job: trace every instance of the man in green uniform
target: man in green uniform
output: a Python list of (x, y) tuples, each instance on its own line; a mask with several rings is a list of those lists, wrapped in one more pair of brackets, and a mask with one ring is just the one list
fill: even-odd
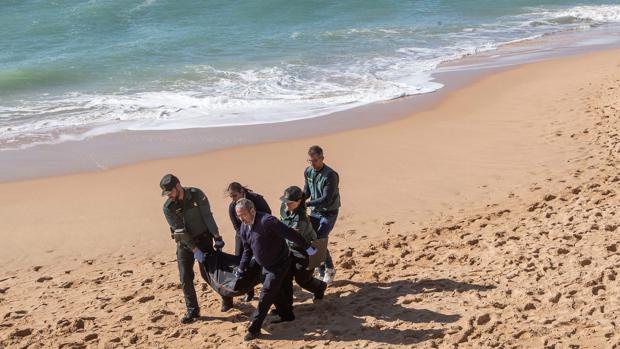
[[(170, 231), (177, 247), (177, 259), (181, 285), (183, 290), (187, 312), (181, 319), (181, 323), (189, 323), (200, 317), (200, 313), (194, 285), (194, 259), (203, 264), (205, 257), (205, 253), (214, 253), (214, 239), (216, 248), (221, 249), (224, 244), (211, 211), (209, 202), (205, 194), (198, 188), (181, 186), (179, 179), (171, 174), (167, 174), (160, 180), (160, 187), (162, 191), (162, 195), (168, 198), (163, 206), (164, 215), (170, 227)], [(228, 311), (232, 306), (232, 298), (222, 297), (222, 311)]]

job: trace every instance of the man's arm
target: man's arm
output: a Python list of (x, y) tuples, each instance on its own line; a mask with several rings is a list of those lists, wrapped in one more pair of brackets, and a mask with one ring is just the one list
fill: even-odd
[(164, 205), (163, 210), (164, 215), (170, 227), (171, 234), (172, 238), (177, 241), (181, 241), (187, 245), (191, 249), (195, 249), (196, 245), (189, 234), (186, 231), (183, 239), (177, 240), (173, 234), (176, 229), (185, 229), (184, 223), (181, 218), (177, 215), (173, 213), (168, 205)]
[(208, 199), (204, 193), (200, 190), (199, 197), (199, 207), (204, 221), (209, 231), (213, 236), (217, 240), (221, 239), (218, 228), (210, 208), (210, 205)]
[(242, 243), (243, 251), (239, 265), (239, 269), (242, 271), (245, 271), (253, 255), (253, 251), (252, 251), (247, 230), (247, 226), (242, 225), (240, 229), (240, 235)]
[(168, 224), (169, 224), (172, 233), (175, 229), (179, 229), (184, 228), (181, 220), (179, 220), (177, 216), (173, 214), (168, 204), (167, 202), (163, 207), (163, 212)]
[(323, 191), (323, 195), (319, 198), (317, 198), (308, 202), (308, 206), (313, 207), (325, 203), (329, 198), (333, 197), (335, 191), (338, 186), (338, 179), (336, 173), (332, 172), (328, 178), (326, 179), (325, 186)]
[(265, 220), (264, 224), (267, 229), (273, 231), (280, 235), (284, 238), (306, 249), (311, 246), (299, 233), (278, 220), (275, 217), (271, 216)]

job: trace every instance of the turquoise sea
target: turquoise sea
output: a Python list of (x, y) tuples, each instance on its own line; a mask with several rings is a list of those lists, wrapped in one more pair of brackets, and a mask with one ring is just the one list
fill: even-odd
[(440, 63), (484, 51), (494, 50), (505, 44), (565, 31), (587, 31), (593, 27), (620, 24), (620, 5), (619, 1), (445, 0), (341, 0), (337, 1), (317, 0), (284, 1), (280, 0), (231, 1), (213, 0), (111, 0), (69, 1), (1, 0), (0, 8), (0, 150), (4, 150), (75, 139), (124, 130), (160, 130), (276, 122), (317, 116), (373, 102), (434, 91), (443, 87), (430, 76)]

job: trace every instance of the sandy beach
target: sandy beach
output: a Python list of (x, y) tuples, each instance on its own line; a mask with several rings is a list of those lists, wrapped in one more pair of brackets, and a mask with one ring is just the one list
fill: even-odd
[[(610, 348), (619, 346), (618, 247), (620, 164), (620, 50), (610, 50), (522, 65), (481, 78), (449, 94), (430, 109), (377, 126), (302, 139), (231, 148), (196, 155), (141, 162), (104, 171), (22, 181), (1, 183), (0, 231), (3, 248), (0, 258), (0, 348), (220, 347), (277, 348), (505, 348)], [(313, 303), (309, 294), (296, 289), (296, 322), (265, 326), (265, 336), (249, 345), (241, 340), (254, 305), (236, 301), (236, 309), (221, 314), (218, 297), (199, 280), (203, 321), (181, 326), (177, 318), (184, 310), (175, 257), (175, 248), (162, 213), (159, 180), (166, 172), (176, 173), (184, 184), (205, 190), (229, 252), (234, 249), (233, 231), (226, 211), (229, 200), (223, 193), (229, 181), (239, 181), (265, 196), (273, 209), (284, 188), (290, 185), (302, 185), (307, 147), (318, 143), (326, 150), (326, 162), (340, 173), (343, 205), (330, 245), (338, 273), (324, 300)]]

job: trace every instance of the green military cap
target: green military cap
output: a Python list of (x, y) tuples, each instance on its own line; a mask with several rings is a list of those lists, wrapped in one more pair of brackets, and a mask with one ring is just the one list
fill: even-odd
[(291, 186), (286, 189), (283, 196), (279, 198), (282, 202), (293, 201), (297, 201), (302, 200), (303, 196), (303, 192), (302, 189), (296, 186)]
[(160, 187), (162, 191), (161, 195), (166, 197), (179, 182), (178, 178), (172, 174), (167, 174), (165, 175), (164, 175), (160, 182)]

